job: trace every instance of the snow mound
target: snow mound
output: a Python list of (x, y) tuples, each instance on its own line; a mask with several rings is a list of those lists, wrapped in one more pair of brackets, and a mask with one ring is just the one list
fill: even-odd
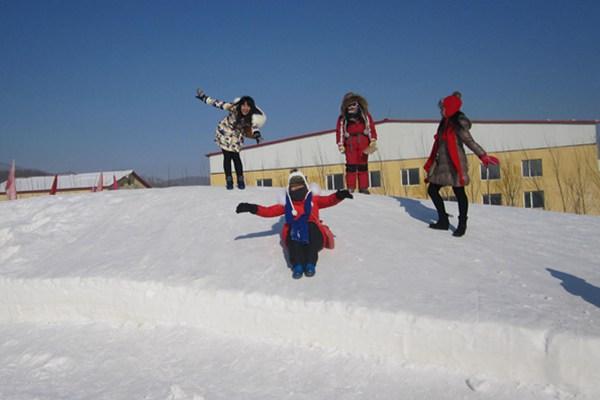
[[(485, 391), (487, 386), (479, 376), (522, 383), (564, 388), (573, 393), (600, 394), (595, 372), (600, 369), (600, 277), (597, 262), (600, 257), (600, 218), (498, 207), (471, 206), (467, 235), (460, 239), (425, 227), (436, 215), (429, 201), (361, 195), (321, 212), (321, 217), (336, 233), (336, 249), (322, 251), (315, 278), (292, 280), (279, 239), (282, 219), (263, 219), (249, 214), (235, 215), (235, 205), (242, 201), (274, 205), (281, 190), (261, 188), (230, 192), (212, 186), (111, 192), (42, 198), (0, 203), (0, 319), (1, 323), (91, 322), (198, 328), (219, 336), (249, 339), (262, 342), (315, 347), (365, 357), (441, 368), (469, 375), (467, 386), (474, 391)], [(47, 368), (62, 368), (69, 360), (53, 360)], [(173, 387), (170, 394), (177, 399), (182, 388)], [(456, 205), (449, 203), (446, 208), (453, 214)]]

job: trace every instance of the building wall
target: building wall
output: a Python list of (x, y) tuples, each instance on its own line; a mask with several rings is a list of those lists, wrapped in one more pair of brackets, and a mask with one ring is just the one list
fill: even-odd
[[(596, 125), (591, 123), (586, 124), (576, 123), (476, 122), (473, 126), (471, 132), (476, 141), (489, 152), (499, 152), (596, 143)], [(240, 154), (245, 170), (251, 171), (313, 166), (318, 165), (334, 165), (344, 163), (344, 156), (339, 153), (336, 143), (334, 130), (317, 133), (246, 147)], [(404, 160), (428, 157), (437, 127), (437, 122), (429, 121), (406, 122), (402, 121), (385, 120), (375, 124), (378, 135), (379, 150), (369, 160), (383, 161)], [(212, 174), (223, 172), (223, 157), (221, 153), (214, 153), (209, 155), (210, 170)]]
[[(596, 141), (597, 129), (594, 124), (518, 123), (483, 123), (474, 125), (471, 132), (478, 143), (501, 160), (500, 180), (481, 180), (480, 161), (468, 150), (471, 183), (466, 190), (471, 202), (482, 203), (485, 194), (500, 194), (503, 205), (525, 207), (525, 192), (544, 191), (544, 209), (600, 215), (600, 174), (598, 170), (598, 145)], [(380, 172), (381, 187), (371, 187), (372, 194), (379, 194), (427, 199), (426, 185), (423, 167), (433, 141), (433, 137), (437, 124), (432, 122), (403, 123), (385, 122), (377, 125), (379, 136), (379, 151), (370, 156), (369, 170)], [(334, 132), (325, 132), (267, 146), (259, 146), (244, 150), (241, 154), (244, 165), (246, 183), (251, 186), (256, 185), (258, 180), (271, 179), (273, 186), (285, 186), (290, 169), (296, 167), (300, 168), (312, 182), (316, 182), (323, 188), (327, 188), (327, 175), (344, 174), (344, 158), (336, 149)], [(222, 169), (222, 157), (216, 154), (210, 156), (211, 168), (211, 185), (226, 185)], [(542, 161), (542, 177), (523, 177), (522, 160), (538, 160)], [(415, 185), (402, 186), (402, 169), (418, 169), (419, 183)], [(453, 191), (449, 188), (443, 192), (450, 197)]]
[[(468, 156), (471, 182), (466, 188), (470, 201), (474, 203), (483, 203), (483, 196), (487, 194), (499, 194), (502, 199), (502, 204), (520, 207), (525, 207), (525, 192), (544, 191), (544, 208), (548, 210), (593, 214), (600, 215), (600, 174), (596, 165), (597, 156), (595, 145), (579, 145), (531, 150), (522, 150), (494, 153), (500, 160), (500, 179), (481, 179), (481, 162), (473, 155)], [(382, 188), (372, 189), (373, 193), (397, 195), (420, 198), (427, 198), (423, 166), (425, 158), (388, 163), (378, 166), (371, 164), (370, 169), (382, 169)], [(541, 160), (542, 176), (536, 177), (524, 177), (522, 168), (523, 160)], [(419, 168), (419, 185), (402, 186), (400, 171), (405, 168)], [(451, 189), (447, 187), (446, 194), (451, 197)]]

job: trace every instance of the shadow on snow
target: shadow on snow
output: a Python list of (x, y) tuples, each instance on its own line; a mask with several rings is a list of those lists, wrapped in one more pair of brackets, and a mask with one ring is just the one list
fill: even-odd
[(561, 280), (561, 285), (566, 291), (575, 296), (580, 297), (584, 300), (600, 309), (600, 288), (589, 283), (585, 280), (573, 275), (563, 272), (548, 268), (545, 269), (555, 278)]

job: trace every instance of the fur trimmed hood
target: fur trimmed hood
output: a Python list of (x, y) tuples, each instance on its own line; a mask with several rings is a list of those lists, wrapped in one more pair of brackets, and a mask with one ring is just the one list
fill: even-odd
[(343, 97), (340, 109), (341, 115), (345, 115), (346, 109), (348, 105), (354, 101), (358, 102), (362, 111), (365, 115), (368, 114), (368, 103), (366, 99), (360, 95), (352, 92), (348, 92)]
[(259, 107), (255, 103), (254, 99), (250, 96), (245, 95), (243, 96), (235, 98), (232, 103), (237, 108), (241, 103), (246, 102), (251, 106), (252, 112), (252, 125), (259, 129), (263, 127), (266, 122), (267, 118), (265, 112)]

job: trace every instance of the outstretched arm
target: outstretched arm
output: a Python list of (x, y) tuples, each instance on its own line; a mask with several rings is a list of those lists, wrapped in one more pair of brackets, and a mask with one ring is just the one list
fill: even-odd
[(236, 209), (236, 213), (242, 213), (247, 212), (263, 217), (275, 217), (283, 215), (285, 210), (283, 205), (278, 204), (266, 207), (264, 206), (248, 203), (239, 203)]
[(469, 120), (465, 118), (463, 119), (459, 119), (461, 129), (458, 130), (458, 134), (463, 143), (476, 154), (483, 164), (487, 167), (491, 164), (492, 165), (499, 165), (499, 160), (495, 157), (487, 154), (483, 148), (475, 141), (470, 133), (469, 129), (471, 125)]
[(338, 190), (334, 193), (327, 196), (317, 196), (314, 198), (318, 204), (319, 208), (325, 208), (330, 207), (336, 205), (346, 198), (353, 199), (353, 195), (349, 191), (344, 189), (345, 190)]
[(213, 106), (220, 109), (228, 111), (233, 107), (233, 103), (226, 102), (207, 96), (201, 89), (197, 89), (197, 93), (195, 97), (209, 105)]
[(479, 157), (480, 157), (486, 154), (485, 150), (475, 141), (470, 133), (470, 129), (471, 125), (470, 121), (466, 118), (459, 118), (459, 129), (457, 129), (457, 134), (465, 145)]

